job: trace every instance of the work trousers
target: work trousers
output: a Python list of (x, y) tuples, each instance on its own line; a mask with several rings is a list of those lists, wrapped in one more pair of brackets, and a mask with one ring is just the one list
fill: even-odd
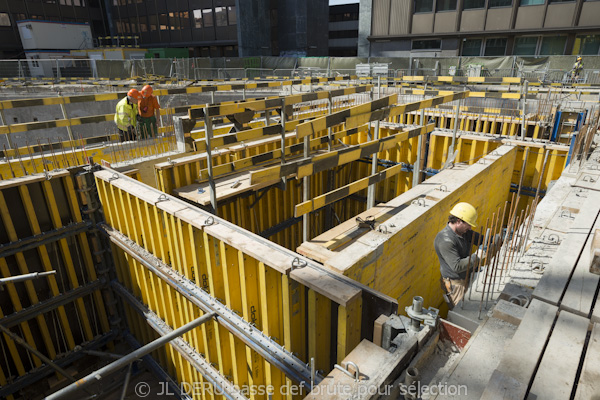
[(157, 136), (157, 121), (155, 115), (150, 117), (140, 117), (138, 122), (141, 139), (144, 139)]
[(447, 303), (450, 310), (452, 310), (463, 298), (465, 294), (466, 288), (466, 280), (458, 280), (443, 278), (443, 276), (440, 280), (440, 284), (442, 289), (444, 293), (444, 298)]

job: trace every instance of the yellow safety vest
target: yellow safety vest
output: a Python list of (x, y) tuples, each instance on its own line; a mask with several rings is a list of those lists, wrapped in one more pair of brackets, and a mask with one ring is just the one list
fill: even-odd
[(115, 115), (114, 120), (117, 126), (120, 130), (127, 131), (128, 126), (132, 126), (135, 127), (137, 122), (136, 117), (138, 110), (137, 104), (130, 105), (127, 101), (127, 96), (117, 103), (116, 107), (116, 111)]

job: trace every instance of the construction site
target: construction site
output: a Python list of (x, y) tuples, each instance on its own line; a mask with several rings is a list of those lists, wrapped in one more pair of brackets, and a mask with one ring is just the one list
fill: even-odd
[[(148, 75), (130, 78), (4, 79), (0, 89), (0, 398), (12, 399), (318, 399), (591, 399), (600, 397), (600, 306), (596, 308), (600, 279), (600, 154), (598, 144), (600, 84), (571, 81), (549, 82), (531, 75), (483, 76), (418, 74), (418, 70), (382, 75), (367, 64), (348, 73), (293, 71), (286, 76), (204, 80)], [(451, 208), (462, 201), (474, 205), (482, 244), (471, 243), (471, 252), (487, 251), (467, 268), (467, 290), (463, 300), (450, 311), (444, 300), (434, 238), (446, 226)], [(115, 105), (132, 88), (151, 84), (161, 105), (158, 132), (143, 139), (120, 141), (114, 121)]]

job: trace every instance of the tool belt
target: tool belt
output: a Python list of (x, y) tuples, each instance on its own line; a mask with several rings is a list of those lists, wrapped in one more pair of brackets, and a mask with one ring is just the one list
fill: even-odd
[(447, 294), (451, 294), (453, 291), (453, 284), (465, 285), (465, 280), (455, 279), (443, 278), (442, 276), (441, 280), (443, 284), (442, 287), (446, 292)]

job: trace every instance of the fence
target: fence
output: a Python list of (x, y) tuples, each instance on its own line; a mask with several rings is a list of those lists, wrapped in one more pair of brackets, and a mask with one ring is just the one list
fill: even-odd
[[(353, 58), (328, 58), (327, 67), (311, 66), (311, 58), (292, 58), (260, 57), (260, 63), (256, 62), (252, 64), (252, 68), (242, 67), (244, 59), (230, 58), (143, 59), (129, 60), (53, 59), (0, 60), (0, 78), (20, 80), (40, 78), (51, 80), (108, 79), (119, 80), (139, 77), (150, 79), (158, 76), (186, 80), (263, 79), (270, 77), (330, 77), (356, 74), (356, 64), (364, 63), (365, 59)], [(534, 82), (571, 84), (575, 83), (600, 84), (600, 57), (586, 57), (586, 65), (580, 77), (574, 82), (570, 75), (572, 58), (564, 56), (543, 57), (538, 59), (507, 56), (488, 58), (459, 57), (426, 59), (416, 59), (404, 60), (391, 58), (387, 59), (368, 59), (369, 62), (385, 63), (389, 65), (387, 78), (400, 78), (404, 76), (451, 76), (474, 77), (521, 77)], [(394, 68), (408, 63), (408, 68)]]

